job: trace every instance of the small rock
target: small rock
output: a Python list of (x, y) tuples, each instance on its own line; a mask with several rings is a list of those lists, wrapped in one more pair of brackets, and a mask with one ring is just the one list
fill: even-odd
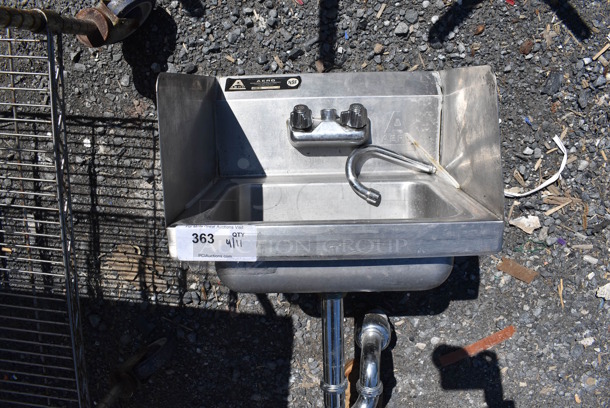
[(293, 36), (289, 31), (284, 28), (282, 28), (281, 30), (280, 28), (280, 33), (282, 36), (284, 41), (286, 41), (286, 42), (291, 40)]
[(411, 8), (409, 8), (406, 12), (405, 16), (404, 16), (407, 22), (411, 24), (415, 24), (418, 20), (418, 13), (415, 9)]
[(539, 239), (542, 241), (547, 241), (545, 240), (549, 237), (548, 236), (549, 227), (545, 226), (546, 227), (542, 227), (539, 233)]
[(384, 50), (385, 47), (382, 44), (376, 43), (373, 50), (375, 54), (381, 54)]
[(277, 24), (277, 18), (273, 17), (269, 17), (266, 22), (268, 26), (272, 28), (276, 26)]
[(242, 11), (244, 15), (250, 16), (254, 14), (254, 10), (253, 9), (249, 7), (244, 7)]
[(287, 55), (289, 59), (294, 60), (295, 60), (304, 54), (304, 52), (303, 50), (299, 48), (296, 48), (289, 51), (288, 51)]
[(75, 63), (74, 66), (74, 70), (80, 72), (86, 72), (86, 66), (84, 64), (80, 63)]
[(577, 358), (581, 357), (584, 351), (584, 346), (581, 344), (577, 344), (571, 349), (570, 354), (574, 359), (579, 359)]
[(598, 380), (593, 377), (588, 376), (584, 379), (583, 383), (584, 389), (590, 391), (596, 387), (598, 383)]
[(230, 32), (227, 36), (227, 41), (232, 44), (236, 43), (240, 37), (241, 33), (240, 29), (239, 28)]
[(190, 64), (186, 66), (185, 71), (188, 74), (193, 74), (196, 72), (197, 72), (198, 67), (194, 64)]
[(542, 157), (542, 150), (540, 148), (536, 147), (534, 150), (534, 154), (533, 152), (534, 158), (536, 158), (537, 159)]
[(529, 146), (527, 147), (523, 150), (523, 154), (526, 155), (532, 155), (534, 152), (533, 148), (532, 150)]
[(531, 53), (534, 46), (534, 43), (530, 38), (522, 43), (519, 49), (520, 53), (524, 55), (527, 55)]
[(579, 163), (578, 167), (578, 171), (582, 171), (586, 169), (589, 165), (589, 162), (585, 160), (580, 160)]
[(438, 15), (434, 15), (433, 17), (432, 15), (431, 22), (433, 24), (435, 24), (437, 21), (438, 23), (439, 17)]
[(557, 243), (558, 239), (557, 237), (548, 237), (547, 236), (546, 241), (547, 246), (552, 246)]
[(316, 36), (309, 38), (304, 44), (305, 47), (311, 47), (318, 42), (320, 38), (316, 34)]
[(430, 341), (433, 346), (434, 346), (440, 343), (441, 339), (439, 337), (433, 336), (435, 337), (432, 337)]
[(596, 340), (592, 337), (588, 337), (579, 341), (579, 343), (583, 345), (584, 347), (588, 347), (592, 345), (595, 341)]
[(151, 170), (145, 169), (141, 169), (140, 172), (140, 176), (144, 179), (150, 183), (151, 182), (154, 180), (154, 174)]
[(605, 299), (606, 301), (610, 300), (610, 283), (607, 283), (607, 284), (598, 288), (596, 292), (596, 297)]
[(578, 100), (578, 104), (581, 109), (585, 109), (587, 107), (588, 101), (588, 96), (587, 92), (583, 90), (579, 94)]
[[(604, 75), (599, 75), (593, 85), (597, 88), (602, 86), (605, 85), (606, 81), (606, 79)], [(75, 66), (77, 65), (76, 63)]]
[(268, 56), (264, 54), (260, 54), (259, 56), (258, 54), (257, 60), (256, 60), (259, 65), (265, 65), (269, 60)]
[(271, 18), (277, 18), (278, 14), (276, 10), (274, 9), (273, 9), (269, 11), (268, 16)]
[(129, 86), (130, 82), (130, 76), (126, 74), (127, 75), (123, 75), (120, 79), (119, 82), (121, 86), (125, 87)]
[(588, 255), (584, 255), (583, 258), (584, 261), (588, 263), (593, 265), (597, 265), (599, 261), (598, 259), (592, 256)]
[(77, 64), (80, 59), (82, 52), (81, 50), (77, 50), (79, 51), (71, 52), (70, 55), (70, 59)]
[(503, 71), (505, 72), (503, 73), (507, 73), (512, 71), (512, 67), (510, 64), (505, 66)]
[(592, 61), (592, 59), (588, 57), (584, 57), (586, 58), (583, 58), (583, 62), (585, 66), (590, 64)]
[(423, 0), (422, 6), (425, 10), (426, 9), (430, 6), (430, 2), (427, 0), (425, 0), (424, 2)]
[(414, 346), (420, 350), (424, 350), (426, 348), (426, 344), (424, 343), (418, 343)]
[(400, 22), (396, 27), (394, 31), (395, 35), (401, 36), (409, 34), (409, 28), (408, 24), (404, 23), (405, 22)]
[(552, 71), (547, 78), (545, 83), (542, 88), (541, 93), (551, 96), (555, 94), (560, 90), (563, 83), (563, 73), (556, 71)]

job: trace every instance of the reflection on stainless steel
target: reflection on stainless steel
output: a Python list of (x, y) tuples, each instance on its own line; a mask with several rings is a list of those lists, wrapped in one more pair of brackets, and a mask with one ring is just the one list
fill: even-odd
[(350, 105), (349, 110), (341, 112), (340, 120), (342, 125), (350, 127), (355, 129), (359, 129), (363, 128), (367, 125), (368, 121), (368, 117), (366, 108), (361, 104), (356, 103)]
[(387, 316), (381, 313), (373, 312), (365, 315), (362, 328), (357, 341), (361, 349), (360, 370), (360, 374), (357, 386), (359, 396), (353, 408), (375, 408), (383, 391), (383, 385), (380, 379), (380, 367), (381, 351), (387, 347), (391, 338), (391, 330)]
[(291, 113), (290, 118), (290, 126), (295, 130), (305, 130), (310, 128), (313, 124), (312, 119), (312, 114), (311, 110), (306, 105), (300, 104), (294, 107)]
[(288, 121), (288, 130), (290, 141), (294, 147), (358, 146), (369, 140), (370, 130), (368, 123), (367, 109), (361, 104), (355, 103), (350, 105), (349, 110), (341, 112), (341, 116), (337, 115), (336, 109), (328, 108), (321, 109), (319, 118), (312, 119), (312, 113), (308, 106), (303, 104), (295, 105)]
[[(216, 265), (219, 277), (234, 290), (245, 292), (334, 292), (384, 290), (424, 290), (438, 285), (446, 279), (454, 256), (494, 253), (501, 248), (503, 225), (503, 198), (495, 79), (489, 66), (437, 72), (302, 74), (299, 88), (258, 92), (225, 92), (226, 78), (162, 73), (159, 77), (158, 92), (160, 143), (165, 215), (170, 254), (176, 257), (176, 228), (180, 225), (202, 226), (224, 224), (250, 225), (257, 228), (256, 263), (223, 262)], [(363, 111), (356, 103), (366, 107), (370, 144), (416, 159), (418, 152), (405, 135), (417, 135), (417, 142), (461, 184), (459, 190), (438, 176), (413, 171), (383, 160), (367, 160), (359, 178), (368, 188), (367, 180), (375, 180), (372, 186), (383, 194), (383, 203), (377, 208), (355, 195), (345, 176), (346, 158), (355, 147), (320, 142), (314, 148), (294, 147), (287, 136), (288, 114), (303, 103), (316, 115), (320, 113), (341, 129), (360, 125)], [(341, 115), (339, 110), (351, 106), (354, 116)], [(307, 126), (307, 118), (298, 121), (301, 127)], [(345, 87), (344, 83), (358, 83), (358, 87)]]
[(344, 359), (343, 326), (343, 294), (325, 294), (322, 298), (323, 353), (324, 353), (323, 368), (323, 379), (321, 384), (321, 388), (324, 393), (325, 408), (341, 408), (345, 407), (345, 393), (347, 386), (347, 380), (344, 373)]
[(357, 167), (370, 158), (378, 158), (404, 167), (411, 168), (430, 174), (434, 174), (436, 170), (434, 166), (419, 162), (392, 151), (379, 146), (370, 145), (365, 147), (354, 150), (347, 159), (345, 169), (347, 178), (350, 185), (356, 194), (370, 204), (375, 206), (379, 206), (381, 199), (381, 194), (375, 189), (365, 187), (358, 179), (356, 172)]

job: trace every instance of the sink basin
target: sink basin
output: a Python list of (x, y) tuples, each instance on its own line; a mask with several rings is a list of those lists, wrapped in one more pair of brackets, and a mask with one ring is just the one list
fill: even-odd
[[(260, 77), (234, 77), (222, 78), (161, 73), (158, 82), (158, 104), (165, 215), (171, 256), (187, 262), (214, 261), (220, 278), (232, 289), (244, 292), (320, 292), (398, 290), (424, 290), (441, 284), (450, 273), (453, 256), (486, 254), (499, 251), (502, 245), (503, 203), (495, 77), (488, 66), (437, 72), (309, 74)], [(355, 147), (318, 144), (312, 148), (292, 146), (286, 123), (294, 105), (307, 104), (313, 112), (328, 108), (344, 110), (353, 102), (366, 106), (370, 123), (370, 143), (418, 160), (434, 160), (445, 170), (429, 175), (380, 160), (368, 160), (359, 167), (359, 181), (379, 191), (384, 199), (377, 208), (356, 195), (345, 178), (346, 158)]]

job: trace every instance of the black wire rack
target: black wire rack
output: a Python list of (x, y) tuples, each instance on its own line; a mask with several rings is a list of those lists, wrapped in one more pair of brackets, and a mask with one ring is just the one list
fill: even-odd
[(88, 407), (89, 402), (82, 334), (74, 244), (65, 116), (61, 35), (35, 35), (28, 32), (7, 30), (0, 33), (0, 406), (7, 407), (78, 407)]

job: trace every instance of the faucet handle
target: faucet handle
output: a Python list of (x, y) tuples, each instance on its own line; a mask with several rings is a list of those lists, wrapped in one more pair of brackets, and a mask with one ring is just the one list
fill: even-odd
[(301, 104), (294, 106), (290, 116), (290, 124), (293, 129), (301, 130), (305, 130), (311, 127), (313, 123), (312, 118), (312, 112), (307, 105)]
[(355, 103), (350, 105), (349, 110), (341, 112), (340, 120), (342, 125), (357, 129), (365, 127), (368, 122), (368, 117), (366, 108), (361, 104)]

